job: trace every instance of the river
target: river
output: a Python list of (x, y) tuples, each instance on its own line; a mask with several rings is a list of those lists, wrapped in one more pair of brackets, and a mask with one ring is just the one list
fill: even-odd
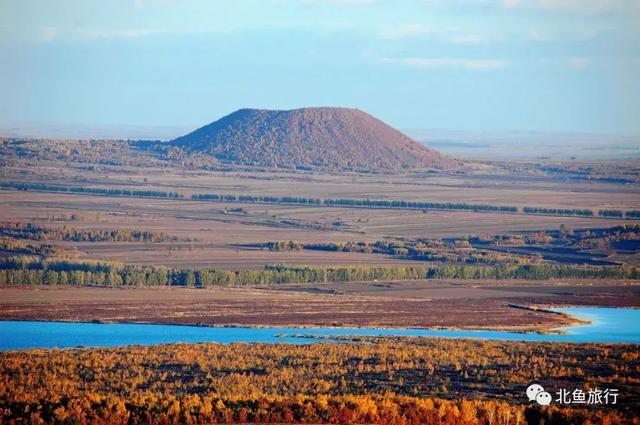
[(250, 343), (313, 343), (324, 339), (299, 337), (303, 335), (328, 336), (334, 335), (373, 336), (409, 336), (529, 341), (615, 343), (629, 343), (640, 344), (640, 309), (592, 307), (569, 307), (553, 309), (590, 322), (590, 324), (560, 328), (561, 334), (524, 333), (490, 330), (385, 329), (381, 328), (328, 328), (236, 327), (208, 327), (144, 324), (115, 324), (21, 321), (0, 321), (0, 350), (9, 350), (39, 348), (101, 347), (131, 345), (147, 345), (182, 342), (189, 343), (206, 342), (229, 343), (239, 342)]

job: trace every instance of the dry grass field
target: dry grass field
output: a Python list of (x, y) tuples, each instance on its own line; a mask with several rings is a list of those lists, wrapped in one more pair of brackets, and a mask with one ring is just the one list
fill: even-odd
[[(118, 229), (140, 229), (158, 231), (184, 238), (193, 239), (193, 242), (172, 242), (148, 244), (102, 242), (80, 243), (66, 242), (62, 245), (75, 246), (87, 258), (139, 264), (158, 264), (175, 267), (253, 268), (276, 263), (314, 265), (379, 264), (416, 265), (416, 262), (378, 255), (355, 253), (308, 252), (304, 251), (273, 252), (248, 245), (277, 241), (295, 240), (307, 243), (350, 241), (371, 241), (400, 238), (427, 238), (506, 233), (525, 230), (556, 229), (562, 224), (573, 228), (608, 227), (625, 221), (596, 218), (564, 217), (446, 211), (412, 211), (220, 203), (181, 200), (142, 199), (50, 193), (1, 191), (0, 196), (2, 217), (6, 220), (26, 221), (50, 227), (71, 226), (79, 228)], [(245, 212), (240, 214), (224, 212), (238, 206)], [(69, 217), (73, 214), (78, 216), (74, 221), (56, 219), (62, 216)]]
[(622, 282), (503, 282), (499, 284), (488, 282), (412, 281), (408, 282), (350, 283), (322, 285), (288, 285), (270, 287), (194, 289), (178, 288), (65, 288), (59, 289), (3, 288), (0, 304), (0, 320), (45, 320), (127, 322), (227, 326), (328, 326), (482, 328), (513, 330), (542, 330), (570, 323), (572, 319), (554, 313), (517, 308), (512, 306), (586, 304), (621, 306), (640, 306), (640, 286)]
[[(191, 193), (222, 193), (281, 196), (291, 195), (325, 198), (357, 198), (447, 201), (553, 208), (629, 209), (640, 208), (640, 187), (634, 184), (593, 183), (527, 175), (482, 174), (425, 176), (343, 175), (246, 171), (210, 172), (171, 168), (166, 169), (94, 166), (43, 161), (36, 167), (19, 161), (4, 169), (1, 181), (13, 181), (180, 192), (188, 199), (154, 199), (0, 190), (0, 213), (3, 220), (27, 222), (46, 227), (71, 227), (79, 229), (138, 229), (162, 232), (181, 240), (155, 243), (129, 242), (46, 242), (66, 246), (76, 258), (184, 268), (257, 269), (267, 264), (318, 265), (420, 266), (426, 263), (379, 254), (299, 250), (271, 251), (258, 246), (267, 242), (292, 240), (308, 243), (462, 237), (468, 235), (507, 234), (520, 231), (566, 228), (605, 228), (633, 221), (617, 219), (452, 211), (420, 211), (189, 201)], [(303, 325), (446, 327), (483, 327), (507, 329), (545, 329), (566, 322), (566, 318), (553, 314), (515, 308), (511, 305), (589, 305), (640, 306), (639, 285), (616, 281), (578, 282), (391, 282), (290, 286), (271, 288), (221, 288), (202, 290), (161, 288), (145, 289), (112, 289), (82, 288), (47, 290), (3, 288), (0, 319), (91, 320), (220, 325)]]
[[(76, 194), (0, 191), (0, 212), (3, 219), (26, 221), (47, 226), (72, 225), (77, 228), (124, 229), (132, 228), (159, 231), (195, 241), (187, 243), (166, 243), (147, 245), (120, 243), (66, 243), (77, 247), (86, 258), (183, 267), (254, 268), (273, 263), (314, 265), (379, 264), (411, 265), (415, 262), (388, 257), (353, 253), (270, 252), (249, 246), (270, 241), (296, 240), (306, 243), (452, 237), (471, 235), (500, 234), (530, 230), (556, 229), (563, 225), (572, 228), (598, 228), (614, 226), (628, 221), (614, 219), (452, 211), (414, 211), (210, 202), (94, 196)], [(525, 175), (481, 174), (458, 175), (394, 176), (345, 174), (341, 175), (273, 172), (207, 172), (173, 168), (169, 169), (95, 166), (42, 161), (36, 167), (26, 162), (14, 161), (3, 170), (3, 180), (147, 190), (175, 191), (188, 197), (193, 193), (218, 193), (282, 196), (292, 195), (325, 198), (359, 198), (421, 200), (440, 202), (459, 202), (554, 208), (629, 209), (640, 208), (640, 186), (570, 181)], [(73, 223), (56, 218), (77, 215)]]
[[(640, 187), (635, 184), (620, 184), (537, 175), (516, 171), (507, 173), (503, 170), (485, 166), (475, 166), (473, 171), (461, 174), (376, 175), (358, 174), (339, 174), (291, 172), (219, 171), (190, 170), (181, 168), (162, 168), (69, 164), (53, 161), (39, 161), (35, 164), (27, 161), (11, 161), (2, 172), (6, 180), (48, 181), (53, 184), (104, 185), (142, 189), (172, 190), (182, 193), (204, 193), (208, 192), (273, 196), (301, 196), (319, 198), (356, 198), (421, 200), (439, 202), (459, 202), (515, 205), (519, 207), (530, 206), (553, 208), (607, 208), (640, 209)], [(609, 165), (615, 169), (620, 165), (614, 162)], [(620, 166), (630, 167), (629, 163)]]

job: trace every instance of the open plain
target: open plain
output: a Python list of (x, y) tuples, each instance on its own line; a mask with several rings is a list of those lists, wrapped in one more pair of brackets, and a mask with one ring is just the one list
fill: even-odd
[[(603, 229), (637, 222), (624, 218), (524, 214), (522, 207), (611, 209), (630, 210), (640, 208), (639, 185), (577, 179), (520, 166), (470, 162), (462, 173), (384, 175), (348, 173), (342, 174), (273, 170), (199, 171), (173, 166), (164, 168), (73, 164), (67, 166), (61, 161), (37, 161), (15, 157), (4, 167), (0, 182), (22, 182), (83, 187), (103, 187), (176, 192), (184, 198), (167, 199), (11, 190), (0, 190), (2, 219), (49, 228), (90, 232), (140, 229), (170, 236), (159, 242), (92, 240), (32, 241), (34, 245), (54, 244), (72, 261), (97, 261), (143, 266), (161, 266), (179, 269), (256, 270), (275, 264), (303, 267), (408, 267), (437, 266), (441, 261), (388, 253), (298, 249), (268, 250), (267, 243), (294, 241), (303, 245), (464, 239), (497, 235), (520, 235), (562, 229)], [(104, 288), (42, 289), (2, 288), (1, 319), (127, 322), (257, 326), (388, 326), (546, 330), (573, 320), (544, 311), (522, 309), (518, 306), (567, 305), (640, 306), (637, 281), (559, 279), (538, 281), (455, 280), (354, 282), (233, 288), (186, 289), (182, 288)], [(190, 195), (206, 193), (345, 199), (415, 200), (437, 202), (460, 202), (518, 206), (519, 212), (384, 209), (191, 200)], [(592, 256), (618, 264), (638, 265), (638, 249), (624, 250), (606, 249), (582, 251), (580, 259)], [(461, 250), (454, 257), (463, 262), (470, 251)], [(623, 161), (618, 171), (634, 167)]]
[(528, 331), (547, 331), (555, 327), (576, 323), (576, 319), (546, 310), (546, 306), (580, 305), (623, 306), (640, 307), (640, 285), (629, 282), (520, 282), (484, 283), (457, 281), (414, 281), (406, 282), (349, 283), (314, 285), (282, 285), (273, 287), (193, 289), (179, 288), (65, 288), (59, 289), (3, 288), (0, 304), (0, 320), (56, 320), (86, 322), (95, 321), (119, 323), (153, 323), (216, 326), (388, 327), (515, 330)]
[[(39, 161), (35, 163), (18, 157), (7, 162), (0, 177), (0, 183), (22, 182), (80, 187), (103, 187), (134, 190), (153, 190), (179, 193), (186, 199), (162, 199), (89, 195), (80, 193), (54, 193), (7, 190), (0, 191), (2, 219), (19, 220), (52, 227), (70, 226), (88, 229), (140, 229), (164, 232), (191, 241), (167, 242), (144, 246), (123, 242), (63, 243), (80, 251), (81, 258), (147, 265), (155, 264), (173, 267), (260, 268), (266, 264), (329, 265), (413, 265), (414, 261), (386, 256), (338, 252), (315, 252), (311, 255), (305, 251), (271, 252), (259, 248), (265, 242), (293, 240), (307, 243), (392, 240), (431, 238), (455, 238), (557, 229), (562, 225), (568, 228), (603, 228), (635, 222), (622, 218), (522, 214), (523, 207), (554, 208), (640, 210), (640, 189), (639, 185), (575, 179), (569, 174), (545, 174), (538, 170), (507, 169), (502, 166), (478, 163), (467, 166), (464, 173), (387, 175), (313, 173), (273, 170), (269, 172), (245, 171), (197, 171), (176, 167), (163, 168), (68, 164), (58, 161)], [(326, 206), (192, 201), (190, 195), (208, 193), (283, 197), (288, 196), (324, 199), (358, 199), (445, 202), (514, 206), (520, 209), (519, 213), (442, 210), (419, 210), (352, 208)], [(611, 167), (634, 168), (630, 163), (612, 161)]]

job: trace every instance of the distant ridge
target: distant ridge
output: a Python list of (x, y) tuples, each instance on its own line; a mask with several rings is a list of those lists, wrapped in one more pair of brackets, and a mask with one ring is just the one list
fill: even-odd
[(169, 143), (186, 151), (207, 153), (223, 161), (270, 167), (314, 167), (357, 170), (390, 170), (424, 168), (448, 168), (455, 165), (456, 161), (427, 148), (369, 114), (357, 109), (326, 107), (285, 110), (241, 109), (184, 136), (174, 139)]

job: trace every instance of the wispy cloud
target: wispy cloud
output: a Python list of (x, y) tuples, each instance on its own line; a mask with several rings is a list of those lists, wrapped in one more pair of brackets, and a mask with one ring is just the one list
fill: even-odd
[(578, 57), (574, 58), (569, 58), (567, 61), (568, 66), (572, 69), (577, 70), (583, 70), (590, 66), (591, 62), (592, 61), (588, 58), (581, 58)]
[(590, 58), (584, 57), (555, 58), (546, 58), (541, 58), (537, 61), (540, 65), (558, 70), (582, 71), (592, 66), (594, 61)]
[(55, 41), (59, 37), (59, 32), (57, 28), (53, 27), (43, 27), (29, 33), (27, 39), (37, 43), (50, 43)]
[(168, 32), (154, 30), (138, 29), (107, 29), (101, 30), (70, 28), (44, 27), (31, 29), (17, 30), (10, 31), (16, 36), (23, 40), (38, 43), (51, 43), (59, 41), (69, 41), (106, 39), (119, 38), (135, 38), (163, 34), (168, 34)]
[(62, 37), (59, 28), (49, 26), (34, 28), (17, 28), (5, 25), (0, 25), (0, 39), (5, 40), (16, 40), (25, 41), (31, 43), (44, 44), (53, 43)]
[(379, 2), (382, 0), (304, 0), (304, 3), (311, 4), (321, 4), (342, 5), (365, 5)]
[(173, 3), (173, 0), (133, 0), (133, 4), (137, 7), (159, 6), (165, 6), (169, 5)]
[(422, 24), (414, 23), (398, 23), (400, 24), (387, 25), (377, 32), (378, 39), (400, 39), (414, 37), (419, 37), (430, 38), (438, 41), (456, 44), (473, 45), (494, 43), (501, 40), (505, 37), (499, 33), (484, 34), (479, 32), (477, 33), (468, 33), (456, 27), (433, 28)]
[(485, 71), (490, 71), (503, 68), (507, 65), (506, 61), (499, 59), (471, 59), (449, 58), (431, 58), (409, 57), (403, 58), (382, 58), (380, 62), (387, 64), (393, 64), (425, 69), (442, 68), (454, 68), (470, 70)]
[(516, 9), (516, 8), (536, 10), (542, 10), (554, 12), (568, 12), (572, 13), (592, 15), (610, 12), (640, 12), (640, 0), (499, 0), (501, 5), (506, 8)]
[(401, 24), (390, 25), (383, 28), (379, 33), (379, 37), (385, 39), (395, 39), (427, 35), (433, 33), (430, 29), (425, 26), (420, 24), (408, 23), (403, 23)]
[(151, 30), (135, 29), (112, 29), (114, 30), (92, 31), (79, 31), (78, 35), (84, 38), (134, 38), (147, 36), (161, 34), (162, 31)]
[(502, 40), (503, 36), (499, 34), (486, 35), (482, 34), (458, 34), (450, 37), (448, 41), (455, 44), (470, 44), (468, 45), (477, 44), (486, 44), (491, 43)]

